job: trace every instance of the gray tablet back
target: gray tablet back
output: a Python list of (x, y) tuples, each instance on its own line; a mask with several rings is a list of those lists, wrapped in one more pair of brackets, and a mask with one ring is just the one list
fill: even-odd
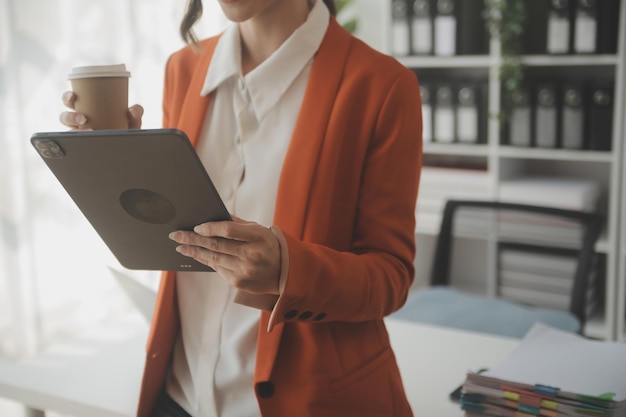
[[(128, 269), (190, 271), (211, 271), (212, 269), (176, 252), (176, 243), (167, 238), (170, 232), (181, 229), (190, 230), (196, 225), (209, 221), (230, 220), (230, 216), (191, 144), (183, 132), (172, 129), (155, 129), (151, 130), (113, 130), (81, 132), (77, 131), (36, 133), (30, 138), (33, 146), (79, 208), (121, 264)], [(69, 258), (72, 248), (67, 248)]]

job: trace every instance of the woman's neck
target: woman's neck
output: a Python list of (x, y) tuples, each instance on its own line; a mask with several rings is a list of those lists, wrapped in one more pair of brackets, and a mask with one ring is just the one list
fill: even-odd
[(313, 2), (309, 0), (305, 1), (280, 1), (247, 21), (239, 23), (239, 27), (241, 35), (242, 70), (245, 75), (258, 66), (280, 47), (285, 40), (299, 27), (305, 22)]

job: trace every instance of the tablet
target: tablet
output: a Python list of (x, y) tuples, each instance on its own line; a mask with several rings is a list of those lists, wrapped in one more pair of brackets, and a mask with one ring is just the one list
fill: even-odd
[(142, 270), (202, 271), (213, 271), (208, 267), (175, 251), (177, 244), (168, 238), (169, 233), (176, 230), (189, 230), (203, 222), (231, 220), (230, 216), (187, 136), (181, 131), (173, 129), (154, 129), (150, 130), (117, 130), (46, 132), (35, 133), (31, 138), (32, 145), (92, 226), (124, 268)]

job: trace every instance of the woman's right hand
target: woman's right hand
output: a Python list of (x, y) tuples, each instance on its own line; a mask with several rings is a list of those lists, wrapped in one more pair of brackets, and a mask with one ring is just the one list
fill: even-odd
[[(73, 111), (75, 107), (74, 105), (76, 96), (72, 91), (67, 91), (62, 96), (63, 104), (71, 110), (62, 112), (60, 116), (60, 122), (67, 127), (73, 130), (92, 130), (84, 127), (87, 121), (86, 115)], [(128, 113), (129, 129), (140, 129), (141, 127), (144, 110), (142, 106), (137, 104), (132, 106), (128, 109)]]

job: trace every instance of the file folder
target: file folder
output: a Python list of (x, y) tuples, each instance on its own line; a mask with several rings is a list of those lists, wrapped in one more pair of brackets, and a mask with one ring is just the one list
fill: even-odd
[(572, 2), (575, 0), (550, 0), (550, 10), (548, 16), (547, 41), (547, 52), (551, 54), (566, 54), (570, 52), (570, 48), (572, 24)]
[(561, 118), (562, 122), (561, 141), (561, 147), (567, 149), (583, 149), (584, 145), (584, 128), (585, 112), (583, 90), (582, 86), (569, 84), (564, 87), (562, 97)]
[(456, 14), (458, 18), (457, 25), (457, 39), (456, 43), (457, 47), (456, 55), (469, 55), (488, 54), (489, 50), (489, 38), (482, 14), (485, 8), (485, 0), (461, 0), (457, 2), (457, 10)]
[(530, 147), (532, 138), (531, 130), (532, 126), (532, 111), (529, 91), (527, 89), (513, 93), (509, 93), (507, 101), (509, 112), (508, 133), (509, 143), (511, 146)]
[(456, 141), (463, 143), (470, 143), (474, 144), (478, 142), (480, 133), (479, 124), (480, 122), (478, 89), (472, 85), (467, 84), (459, 86), (456, 93), (456, 116), (455, 120), (456, 132)]
[(434, 138), (437, 142), (448, 143), (454, 142), (455, 138), (455, 117), (453, 95), (453, 91), (451, 85), (441, 85), (436, 89), (435, 104), (433, 118), (433, 132)]
[(431, 2), (430, 0), (414, 0), (413, 3), (412, 25), (411, 29), (412, 37), (412, 52), (416, 55), (431, 55), (433, 52), (433, 20)]
[(552, 0), (533, 0), (531, 1), (525, 1), (524, 5), (526, 13), (526, 21), (524, 31), (522, 35), (522, 54), (545, 54), (547, 51), (547, 35), (549, 7)]
[(436, 0), (436, 5), (434, 19), (434, 54), (440, 56), (451, 56), (456, 54), (456, 35), (457, 29), (456, 4), (456, 0)]
[(393, 55), (398, 56), (405, 56), (410, 55), (411, 51), (410, 40), (410, 23), (409, 0), (392, 0), (391, 6), (392, 8), (392, 19), (391, 23), (392, 27), (391, 34), (391, 50)]
[(589, 146), (590, 150), (609, 151), (612, 149), (613, 102), (613, 88), (612, 84), (600, 84), (594, 83), (591, 85), (590, 96), (589, 113), (587, 134), (589, 139)]
[(420, 83), (420, 88), (422, 116), (423, 136), (423, 142), (433, 142), (433, 112), (431, 88), (428, 84)]
[[(617, 53), (619, 25), (620, 7), (620, 0), (596, 0), (597, 3), (598, 17), (597, 48), (596, 49), (599, 54), (613, 54)], [(626, 5), (621, 6), (626, 8)]]
[(555, 84), (541, 84), (536, 87), (535, 113), (534, 117), (535, 127), (534, 131), (535, 135), (534, 140), (536, 147), (553, 148), (557, 147), (558, 128), (557, 93)]
[(577, 0), (577, 5), (575, 13), (574, 28), (574, 52), (579, 54), (592, 53), (596, 53), (597, 39), (598, 21), (597, 0)]

